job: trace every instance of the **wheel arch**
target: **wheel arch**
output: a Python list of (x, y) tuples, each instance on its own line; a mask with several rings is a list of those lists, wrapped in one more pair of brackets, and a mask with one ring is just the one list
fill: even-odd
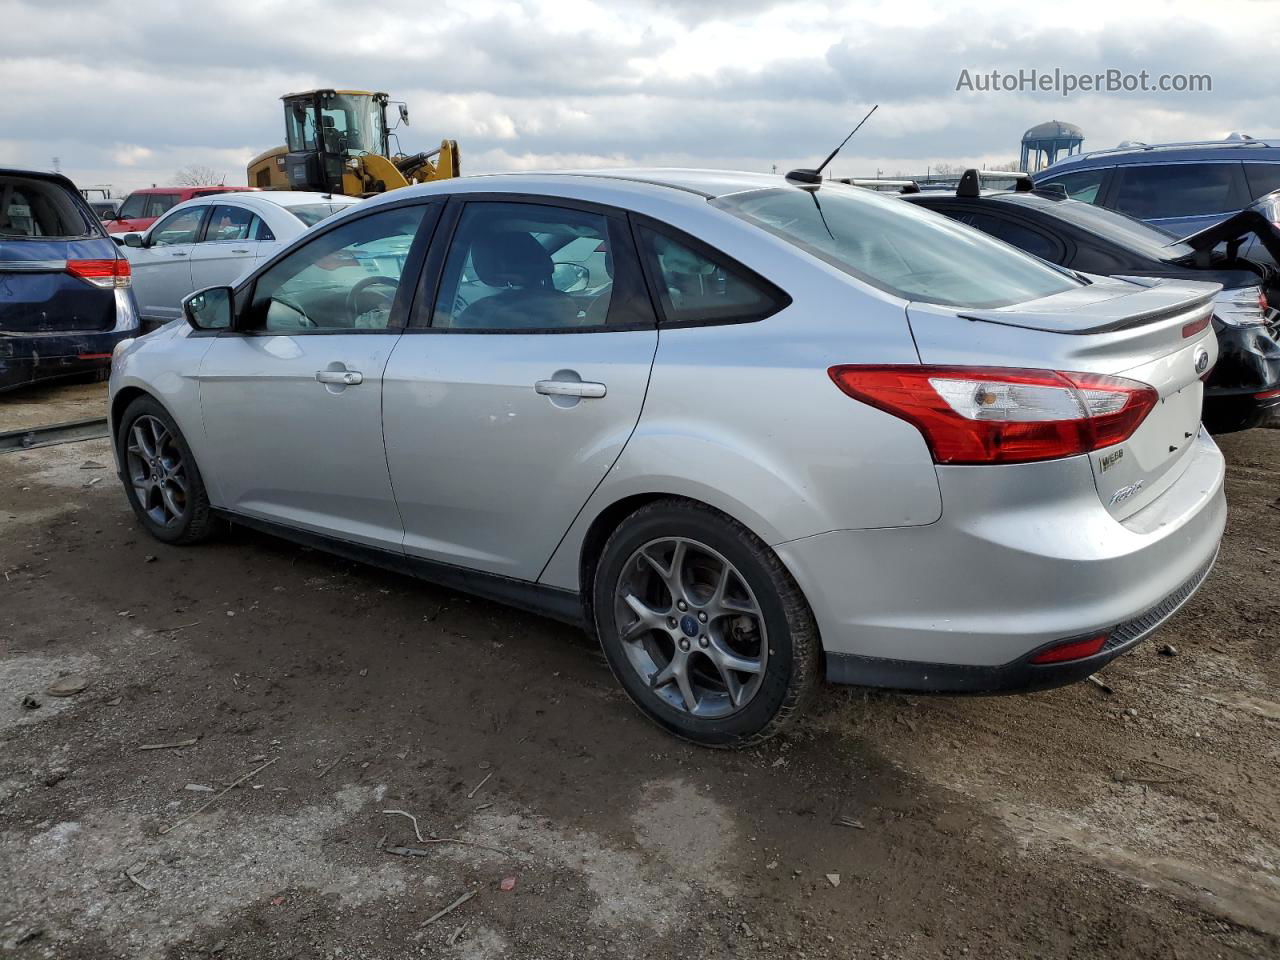
[[(774, 554), (781, 566), (796, 584), (803, 596), (803, 587), (783, 557), (775, 551), (768, 538), (752, 523), (720, 504), (683, 493), (653, 490), (621, 497), (600, 508), (586, 524), (576, 549), (577, 563), (576, 587), (582, 604), (585, 621), (589, 626), (594, 626), (593, 585), (594, 577), (606, 543), (627, 517), (648, 504), (663, 500), (676, 500), (705, 507), (744, 527), (761, 541), (765, 548)], [(821, 649), (823, 640), (819, 631), (818, 640)]]
[(124, 412), (133, 401), (140, 397), (148, 397), (165, 406), (154, 394), (137, 385), (127, 385), (120, 388), (111, 399), (108, 415), (108, 423), (114, 446), (117, 429)]

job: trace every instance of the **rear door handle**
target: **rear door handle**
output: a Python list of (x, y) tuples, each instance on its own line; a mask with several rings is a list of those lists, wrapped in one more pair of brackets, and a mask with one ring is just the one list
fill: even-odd
[(325, 384), (356, 385), (363, 383), (362, 372), (346, 370), (322, 370), (315, 373), (315, 380)]
[(540, 395), (582, 398), (602, 398), (606, 396), (607, 388), (604, 383), (560, 380), (540, 380), (535, 383), (535, 391)]

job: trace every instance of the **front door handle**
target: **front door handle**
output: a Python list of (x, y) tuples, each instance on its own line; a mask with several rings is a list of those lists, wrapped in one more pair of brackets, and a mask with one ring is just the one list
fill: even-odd
[(561, 380), (540, 380), (535, 383), (535, 390), (538, 394), (555, 397), (594, 398), (602, 398), (606, 396), (607, 388), (604, 383)]
[(347, 370), (322, 370), (315, 373), (315, 379), (319, 382), (325, 384), (335, 384), (348, 386), (361, 384), (363, 380), (362, 372)]
[(247, 249), (232, 249), (231, 252), (237, 254), (244, 254), (251, 252)]
[(189, 255), (185, 252), (179, 252), (174, 252), (170, 255), (173, 257), (185, 257)]

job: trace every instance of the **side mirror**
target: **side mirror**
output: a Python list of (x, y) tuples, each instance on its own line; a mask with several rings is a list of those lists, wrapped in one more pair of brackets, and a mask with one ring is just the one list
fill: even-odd
[(553, 265), (552, 282), (553, 289), (563, 293), (574, 293), (583, 291), (588, 287), (590, 280), (590, 271), (580, 264), (569, 262), (558, 262)]
[(200, 330), (229, 330), (232, 324), (234, 297), (232, 288), (227, 286), (207, 288), (188, 295), (182, 302), (182, 314), (193, 329)]
[(123, 234), (122, 241), (125, 246), (136, 248), (144, 248), (146, 245), (142, 234), (135, 232)]
[(409, 125), (409, 113), (407, 104), (403, 103), (399, 103), (398, 106), (400, 119), (403, 124)]

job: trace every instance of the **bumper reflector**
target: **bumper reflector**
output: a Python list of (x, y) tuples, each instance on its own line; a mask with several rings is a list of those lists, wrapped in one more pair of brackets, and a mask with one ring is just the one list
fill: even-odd
[(1089, 638), (1064, 641), (1044, 649), (1029, 660), (1033, 664), (1043, 664), (1056, 663), (1080, 659), (1095, 655), (1102, 651), (1108, 635), (1104, 633)]

